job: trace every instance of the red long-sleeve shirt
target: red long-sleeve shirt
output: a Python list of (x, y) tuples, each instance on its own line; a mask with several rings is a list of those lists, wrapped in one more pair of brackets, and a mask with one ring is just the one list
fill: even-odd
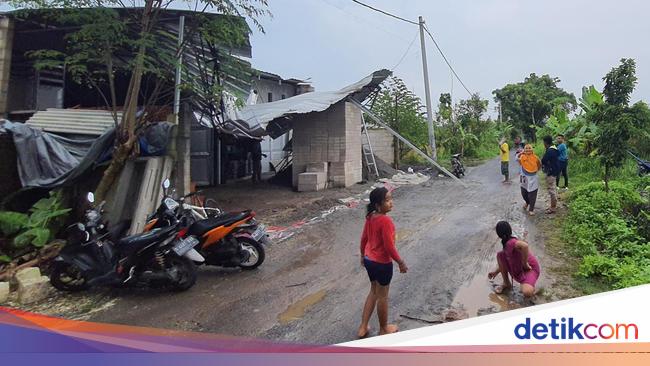
[(392, 260), (399, 262), (401, 258), (395, 246), (395, 228), (392, 220), (389, 216), (381, 214), (373, 214), (366, 219), (361, 239), (360, 248), (360, 252), (371, 260), (378, 263), (391, 263)]

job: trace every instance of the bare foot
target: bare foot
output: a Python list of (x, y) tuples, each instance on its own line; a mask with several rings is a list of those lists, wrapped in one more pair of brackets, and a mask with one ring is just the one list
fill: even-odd
[(393, 324), (388, 324), (385, 329), (381, 329), (379, 333), (379, 335), (382, 335), (394, 333), (398, 332), (399, 329), (397, 325)]
[(512, 287), (511, 285), (507, 285), (503, 284), (505, 285), (500, 285), (495, 288), (495, 293), (500, 294), (502, 294), (508, 290)]
[(533, 211), (529, 211), (528, 214), (530, 216), (535, 216), (535, 212)]
[(370, 326), (367, 326), (365, 329), (365, 330), (362, 328), (360, 328), (357, 335), (359, 339), (363, 339), (368, 337), (370, 333)]

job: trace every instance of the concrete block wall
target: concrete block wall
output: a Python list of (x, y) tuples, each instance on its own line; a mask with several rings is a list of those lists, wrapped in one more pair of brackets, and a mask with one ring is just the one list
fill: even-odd
[(3, 118), (8, 111), (8, 96), (10, 77), (11, 61), (13, 42), (13, 23), (11, 19), (4, 17), (0, 17), (0, 116)]
[(368, 131), (370, 138), (370, 142), (372, 146), (373, 152), (375, 156), (379, 158), (388, 164), (393, 165), (394, 161), (394, 137), (384, 129), (378, 128), (374, 129), (369, 129)]
[(296, 118), (293, 124), (293, 186), (298, 187), (298, 176), (307, 170), (308, 165), (316, 163), (327, 163), (327, 178), (331, 187), (347, 187), (362, 180), (361, 147), (361, 112), (352, 104), (345, 102), (339, 102), (323, 112), (313, 113)]

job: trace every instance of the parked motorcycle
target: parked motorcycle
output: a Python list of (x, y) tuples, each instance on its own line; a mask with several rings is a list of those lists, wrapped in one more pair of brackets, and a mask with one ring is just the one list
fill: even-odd
[[(145, 231), (166, 227), (171, 221), (176, 220), (183, 223), (184, 228), (179, 231), (179, 237), (194, 237), (198, 239), (195, 247), (205, 259), (205, 264), (227, 267), (240, 267), (246, 270), (251, 270), (260, 266), (265, 259), (265, 252), (264, 245), (270, 244), (265, 226), (256, 222), (255, 213), (251, 210), (229, 213), (220, 212), (215, 216), (197, 220), (196, 210), (201, 208), (186, 203), (187, 199), (197, 193), (192, 193), (177, 199), (167, 195), (162, 200), (161, 205), (150, 218), (145, 227)], [(164, 205), (169, 206), (172, 202), (176, 202), (174, 209), (170, 210), (160, 209)], [(174, 219), (168, 216), (174, 214)]]
[(630, 151), (626, 151), (634, 158), (637, 163), (638, 169), (638, 176), (642, 177), (646, 175), (650, 175), (650, 161), (645, 160), (637, 156)]
[(465, 175), (465, 169), (460, 158), (462, 154), (454, 154), (451, 159), (452, 173), (458, 178)]
[[(94, 286), (130, 286), (167, 287), (177, 291), (187, 290), (196, 283), (197, 274), (195, 262), (203, 260), (200, 254), (193, 248), (199, 240), (189, 234), (182, 238), (177, 233), (178, 220), (170, 220), (168, 227), (154, 229), (149, 232), (120, 238), (130, 226), (128, 222), (117, 225), (113, 228), (107, 229), (102, 222), (102, 211), (105, 201), (95, 208), (91, 207), (85, 214), (86, 223), (76, 223), (68, 228), (69, 237), (66, 244), (54, 261), (51, 269), (50, 282), (55, 288), (65, 291), (79, 291)], [(94, 195), (90, 192), (87, 198), (89, 203), (94, 203)]]

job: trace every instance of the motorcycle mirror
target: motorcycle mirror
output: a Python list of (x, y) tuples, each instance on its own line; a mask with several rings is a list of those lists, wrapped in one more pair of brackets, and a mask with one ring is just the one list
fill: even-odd
[(95, 199), (94, 193), (92, 192), (88, 192), (87, 197), (88, 202), (90, 203), (94, 203)]
[(170, 186), (170, 181), (168, 178), (163, 181), (162, 185), (164, 189), (168, 189)]

